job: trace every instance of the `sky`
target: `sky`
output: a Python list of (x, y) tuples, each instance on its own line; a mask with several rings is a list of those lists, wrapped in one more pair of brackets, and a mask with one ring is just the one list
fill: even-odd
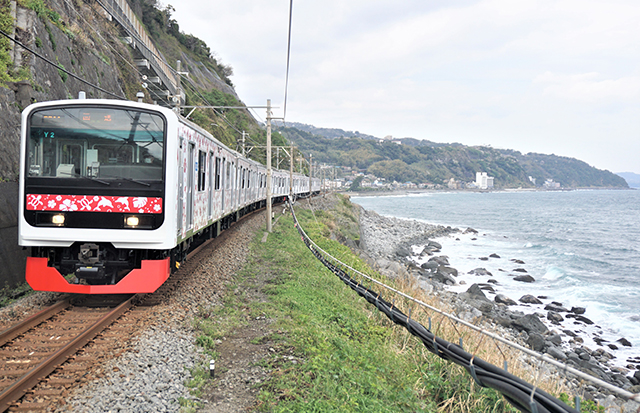
[[(286, 120), (385, 137), (408, 137), (446, 143), (458, 143), (565, 156), (579, 159), (602, 170), (640, 173), (640, 2), (636, 0), (467, 0), (293, 0), (291, 51)], [(180, 29), (205, 41), (217, 59), (233, 68), (232, 82), (244, 104), (262, 107), (271, 98), (275, 117), (283, 117), (289, 14), (289, 0), (164, 0), (161, 4), (171, 4)], [(264, 120), (264, 108), (256, 112)]]

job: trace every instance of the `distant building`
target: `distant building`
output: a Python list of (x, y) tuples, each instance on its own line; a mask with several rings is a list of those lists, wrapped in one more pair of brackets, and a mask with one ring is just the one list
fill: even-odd
[(494, 178), (488, 176), (487, 172), (477, 172), (476, 175), (476, 186), (480, 189), (486, 189), (493, 188), (494, 184)]
[(451, 178), (447, 183), (447, 187), (450, 189), (459, 189), (460, 187), (459, 182), (458, 182), (453, 178)]
[(553, 179), (546, 179), (544, 185), (542, 185), (546, 188), (554, 189), (558, 189), (562, 187), (561, 186), (560, 183), (556, 182), (555, 183)]

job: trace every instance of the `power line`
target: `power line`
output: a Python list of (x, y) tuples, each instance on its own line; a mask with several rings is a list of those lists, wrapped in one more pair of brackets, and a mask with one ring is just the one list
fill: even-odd
[[(119, 57), (127, 64), (136, 72), (140, 75), (143, 75), (137, 68), (137, 67), (130, 63), (128, 59), (124, 58), (117, 50), (114, 46), (109, 43), (94, 27), (93, 25), (88, 22), (72, 4), (67, 0), (63, 0), (69, 7), (71, 9), (75, 12), (77, 16), (85, 22), (88, 27), (92, 28), (94, 32), (99, 38), (103, 40), (106, 45), (111, 48), (114, 53)], [(98, 13), (95, 10), (93, 11)]]
[(8, 34), (1, 30), (0, 29), (0, 34), (1, 34), (37, 57), (43, 60), (47, 63), (55, 67), (59, 70), (71, 76), (79, 81), (104, 93), (122, 100), (127, 100), (126, 97), (120, 96), (113, 93), (102, 88), (83, 79), (59, 65), (55, 63), (43, 56), (32, 50), (22, 43), (8, 35)]
[(290, 57), (291, 41), (292, 23), (292, 18), (293, 0), (290, 0), (289, 26), (288, 33), (287, 59), (286, 66), (285, 92), (284, 97), (284, 110), (283, 119), (287, 118), (286, 117), (287, 102), (288, 92), (288, 83), (289, 77)]

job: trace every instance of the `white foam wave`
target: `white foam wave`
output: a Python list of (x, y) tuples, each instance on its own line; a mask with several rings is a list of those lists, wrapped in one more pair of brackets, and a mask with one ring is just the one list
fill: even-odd
[(546, 271), (543, 277), (542, 278), (549, 281), (553, 281), (557, 280), (561, 278), (565, 275), (565, 273), (561, 268), (554, 266), (549, 266)]

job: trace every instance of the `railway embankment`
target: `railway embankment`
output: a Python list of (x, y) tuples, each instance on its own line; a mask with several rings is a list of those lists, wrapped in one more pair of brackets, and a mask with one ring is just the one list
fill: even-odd
[[(444, 405), (444, 411), (457, 411), (465, 404), (469, 411), (513, 411), (497, 392), (472, 386), (465, 371), (425, 352), (421, 343), (409, 338), (404, 330), (397, 328), (326, 269), (308, 250), (295, 229), (290, 214), (280, 214), (280, 206), (276, 212), (280, 216), (272, 232), (263, 243), (263, 232), (255, 235), (245, 267), (227, 287), (222, 305), (203, 309), (196, 322), (201, 332), (198, 340), (216, 362), (215, 378), (201, 387), (201, 400), (206, 400), (204, 411), (224, 412), (247, 407), (262, 411), (433, 411)], [(360, 243), (358, 216), (360, 210), (345, 198), (332, 196), (297, 201), (295, 208), (300, 223), (312, 237), (341, 258), (362, 268), (366, 265), (345, 244), (356, 246)], [(240, 369), (247, 361), (247, 354), (253, 354), (248, 367)], [(250, 388), (254, 398), (247, 398), (246, 388)]]

